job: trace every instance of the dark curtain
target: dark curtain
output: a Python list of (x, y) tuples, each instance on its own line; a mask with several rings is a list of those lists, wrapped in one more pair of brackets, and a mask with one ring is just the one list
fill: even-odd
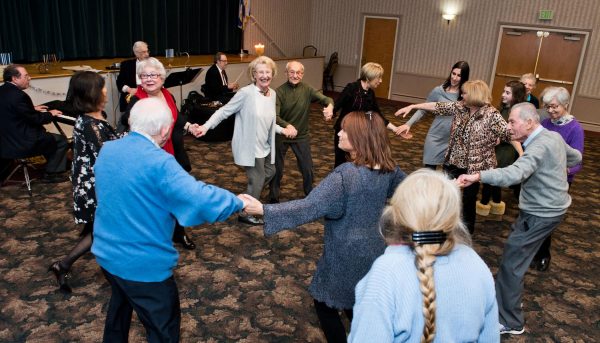
[(191, 54), (212, 54), (217, 51), (232, 52), (239, 52), (240, 46), (241, 30), (237, 28), (238, 0), (44, 0), (1, 0), (0, 5), (0, 52), (12, 52), (14, 62), (27, 63), (42, 61), (42, 54), (53, 53), (62, 60), (125, 57), (132, 56), (132, 46), (135, 41), (142, 40), (148, 43), (151, 55), (164, 55), (167, 48), (173, 48), (175, 52), (187, 52)]

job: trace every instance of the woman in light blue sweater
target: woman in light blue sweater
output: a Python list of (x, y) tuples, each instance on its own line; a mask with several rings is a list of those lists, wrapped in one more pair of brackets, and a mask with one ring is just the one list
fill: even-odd
[(370, 271), (357, 285), (353, 319), (349, 342), (500, 342), (498, 311), (492, 274), (484, 262), (470, 246), (470, 237), (461, 221), (461, 197), (459, 188), (443, 174), (426, 169), (421, 169), (408, 176), (397, 189), (382, 217), (383, 231), (390, 245), (382, 256), (375, 261)]

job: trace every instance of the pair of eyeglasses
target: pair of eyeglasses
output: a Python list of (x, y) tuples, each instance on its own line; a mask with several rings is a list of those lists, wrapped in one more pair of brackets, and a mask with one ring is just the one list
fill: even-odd
[(153, 80), (157, 79), (160, 75), (156, 73), (152, 73), (148, 74), (140, 74), (140, 79), (149, 79)]
[(300, 76), (304, 74), (302, 71), (288, 71), (288, 74), (292, 75), (296, 75)]

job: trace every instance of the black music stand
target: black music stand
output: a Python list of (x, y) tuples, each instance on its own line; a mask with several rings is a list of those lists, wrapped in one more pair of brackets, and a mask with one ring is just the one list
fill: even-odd
[(169, 74), (164, 83), (164, 88), (169, 88), (179, 86), (180, 94), (180, 107), (183, 101), (182, 94), (182, 86), (190, 83), (194, 81), (198, 76), (202, 70), (202, 68), (192, 69), (188, 67), (184, 71), (178, 72), (173, 72)]

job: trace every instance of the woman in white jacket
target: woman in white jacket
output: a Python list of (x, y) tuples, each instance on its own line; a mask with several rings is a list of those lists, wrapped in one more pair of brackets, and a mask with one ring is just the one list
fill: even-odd
[[(284, 134), (290, 137), (296, 136), (292, 130), (285, 129), (276, 124), (276, 95), (274, 90), (270, 88), (270, 83), (277, 73), (277, 67), (273, 60), (265, 56), (260, 56), (251, 62), (248, 67), (248, 74), (253, 83), (240, 89), (229, 103), (219, 109), (202, 125), (194, 133), (196, 137), (201, 137), (210, 129), (214, 128), (222, 121), (232, 115), (236, 114), (232, 144), (232, 150), (235, 163), (245, 169), (248, 179), (247, 193), (258, 199), (265, 184), (269, 183), (275, 173), (275, 133)], [(262, 219), (249, 215), (241, 215), (237, 218), (242, 222), (253, 225), (260, 225), (264, 223)]]

